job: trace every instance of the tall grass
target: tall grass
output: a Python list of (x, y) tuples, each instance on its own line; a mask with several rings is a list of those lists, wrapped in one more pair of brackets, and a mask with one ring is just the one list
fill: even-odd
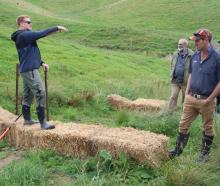
[(39, 164), (33, 164), (32, 162), (26, 161), (25, 162), (17, 163), (14, 162), (4, 169), (4, 172), (1, 172), (0, 175), (0, 185), (23, 186), (36, 185), (44, 186), (42, 185), (47, 185), (48, 179), (47, 177), (48, 175), (47, 171)]

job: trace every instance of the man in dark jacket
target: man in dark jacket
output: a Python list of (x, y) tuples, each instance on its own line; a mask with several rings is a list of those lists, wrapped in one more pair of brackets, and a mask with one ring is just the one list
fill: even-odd
[(171, 96), (169, 100), (168, 107), (169, 111), (173, 111), (175, 108), (177, 104), (178, 96), (180, 91), (182, 90), (182, 103), (184, 102), (186, 86), (188, 78), (188, 70), (191, 56), (193, 53), (193, 51), (188, 48), (188, 41), (185, 39), (179, 39), (178, 44), (178, 49), (174, 54), (171, 61)]
[(49, 68), (49, 66), (41, 61), (41, 57), (39, 48), (36, 41), (41, 38), (45, 37), (52, 33), (59, 31), (68, 31), (64, 26), (58, 26), (43, 30), (37, 31), (32, 31), (32, 22), (29, 16), (25, 15), (20, 15), (17, 19), (18, 30), (12, 34), (11, 38), (15, 43), (18, 54), (20, 65), (20, 72), (23, 79), (23, 93), (22, 112), (24, 119), (24, 124), (29, 125), (37, 123), (31, 119), (30, 110), (31, 105), (33, 101), (34, 97), (36, 97), (36, 109), (39, 121), (42, 129), (52, 129), (56, 127), (48, 123), (45, 118), (45, 111), (44, 107), (45, 103), (45, 93), (39, 71), (41, 65), (46, 72)]

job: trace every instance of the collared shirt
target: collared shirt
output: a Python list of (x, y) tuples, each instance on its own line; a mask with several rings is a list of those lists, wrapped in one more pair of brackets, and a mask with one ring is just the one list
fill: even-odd
[(216, 86), (220, 81), (220, 53), (212, 47), (208, 47), (208, 57), (203, 61), (201, 61), (201, 53), (200, 51), (196, 51), (191, 58), (190, 63), (189, 70), (189, 74), (191, 74), (190, 91), (196, 94), (207, 96), (208, 96), (212, 93)]

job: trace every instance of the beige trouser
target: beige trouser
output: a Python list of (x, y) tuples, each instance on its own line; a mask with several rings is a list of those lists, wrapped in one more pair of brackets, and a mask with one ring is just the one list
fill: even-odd
[(193, 121), (195, 120), (199, 113), (200, 115), (201, 113), (202, 117), (203, 125), (203, 129), (205, 133), (205, 135), (212, 136), (214, 135), (213, 121), (215, 106), (215, 100), (214, 100), (208, 104), (203, 105), (205, 104), (202, 101), (202, 99), (198, 99), (193, 97), (189, 95), (187, 95), (184, 102), (183, 107), (183, 111), (180, 122), (179, 128), (179, 132), (185, 134), (189, 133), (188, 132), (188, 129)]
[(182, 91), (182, 103), (184, 102), (186, 87), (185, 85), (181, 85), (183, 86), (173, 83), (171, 85), (171, 96), (169, 100), (168, 107), (169, 110), (172, 111), (174, 110), (177, 104), (178, 96), (181, 89)]

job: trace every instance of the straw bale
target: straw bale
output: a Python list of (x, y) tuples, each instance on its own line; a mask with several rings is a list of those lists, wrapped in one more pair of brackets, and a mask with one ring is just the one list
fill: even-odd
[(129, 157), (131, 157), (141, 163), (146, 163), (152, 166), (157, 166), (164, 160), (168, 160), (168, 153), (167, 146), (169, 138), (165, 136), (146, 131), (137, 130), (132, 128), (110, 128), (99, 125), (92, 125), (72, 123), (63, 123), (56, 121), (52, 121), (56, 125), (56, 129), (45, 131), (46, 130), (41, 130), (38, 124), (31, 126), (23, 126), (23, 119), (21, 118), (15, 123), (13, 123), (16, 117), (16, 116), (5, 110), (0, 107), (0, 126), (1, 132), (9, 123), (13, 124), (9, 132), (6, 137), (9, 143), (17, 147), (25, 149), (50, 149), (65, 155), (81, 158), (85, 158), (89, 156), (94, 156), (99, 151), (104, 149), (109, 151), (113, 156), (116, 159), (122, 151)]
[(112, 94), (114, 95), (109, 95), (107, 98), (108, 102), (113, 106), (111, 107), (118, 109), (122, 109), (126, 108), (131, 107), (132, 103), (132, 101), (124, 97), (122, 97), (118, 95)]
[(128, 99), (118, 95), (112, 94), (107, 97), (108, 102), (110, 103), (113, 108), (118, 109), (138, 110), (141, 111), (157, 111), (161, 110), (165, 108), (167, 104), (167, 102), (163, 100), (153, 99), (146, 99), (140, 98), (133, 101), (132, 101)]

